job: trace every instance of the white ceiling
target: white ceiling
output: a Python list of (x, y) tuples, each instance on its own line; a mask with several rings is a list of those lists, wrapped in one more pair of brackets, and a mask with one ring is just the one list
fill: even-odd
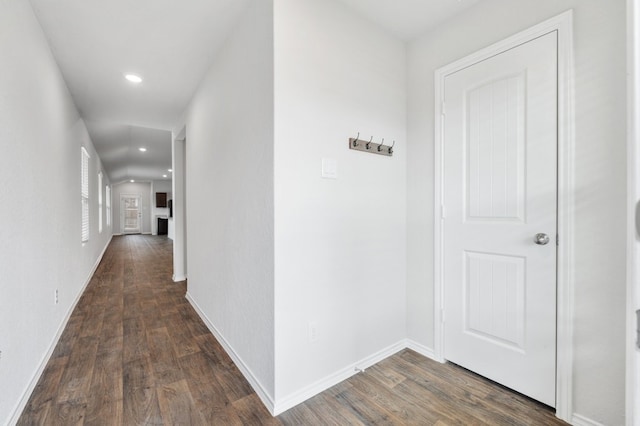
[(373, 22), (377, 24), (404, 41), (408, 41), (431, 29), (457, 14), (477, 3), (480, 0), (340, 0)]
[[(251, 0), (30, 0), (77, 106), (86, 123), (97, 151), (112, 182), (118, 182), (129, 179), (144, 180), (159, 180), (171, 163), (170, 130), (174, 128), (219, 48)], [(339, 0), (403, 40), (409, 40), (477, 2), (479, 0)], [(124, 80), (124, 72), (139, 74), (145, 80), (136, 86)], [(140, 153), (137, 148), (144, 145), (149, 149), (145, 154)]]
[[(245, 0), (30, 0), (47, 37), (77, 106), (85, 120), (118, 123), (170, 130), (182, 112), (210, 64), (215, 53), (247, 4)], [(123, 73), (133, 72), (144, 78), (143, 83), (136, 86), (124, 80)]]
[[(113, 183), (131, 179), (150, 181), (162, 178), (171, 164), (170, 133), (209, 67), (217, 50), (248, 4), (247, 0), (30, 0), (78, 109), (85, 120), (96, 149), (110, 178)], [(139, 74), (145, 80), (136, 86), (124, 79), (124, 74), (129, 72)], [(142, 155), (137, 149), (139, 145), (147, 145), (148, 151)]]
[[(92, 137), (92, 141), (113, 184), (128, 180), (144, 181), (155, 180), (170, 180), (172, 175), (168, 170), (172, 168), (171, 155), (171, 133), (165, 130), (140, 127), (123, 124), (118, 124), (86, 121), (87, 127)], [(140, 152), (139, 147), (144, 147), (148, 151)], [(168, 178), (162, 178), (164, 174)]]

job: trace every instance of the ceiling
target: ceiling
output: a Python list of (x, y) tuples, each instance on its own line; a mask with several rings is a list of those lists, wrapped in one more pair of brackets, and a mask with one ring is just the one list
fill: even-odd
[[(30, 0), (77, 107), (86, 123), (95, 148), (112, 183), (133, 179), (140, 181), (162, 180), (171, 164), (171, 135), (169, 131), (173, 129), (210, 65), (217, 50), (248, 4), (248, 0), (44, 0)], [(124, 73), (135, 73), (143, 78), (143, 83), (136, 85), (124, 80)], [(144, 154), (137, 150), (140, 145), (148, 148)]]
[[(172, 168), (171, 133), (165, 130), (120, 124), (96, 122), (87, 121), (87, 127), (93, 142), (112, 183), (117, 183), (132, 179), (138, 181), (163, 180), (170, 180), (172, 175), (168, 170)], [(139, 151), (140, 147), (147, 148), (145, 152)]]
[[(97, 152), (112, 183), (133, 179), (140, 181), (162, 180), (171, 164), (170, 130), (174, 128), (219, 48), (251, 0), (54, 0), (30, 0), (81, 115), (85, 121)], [(338, 0), (403, 40), (410, 40), (480, 0)], [(124, 73), (135, 73), (143, 78), (143, 82), (137, 85), (124, 80)], [(143, 153), (137, 149), (143, 146), (148, 150)]]
[(435, 27), (455, 15), (476, 4), (479, 0), (340, 0), (370, 20), (404, 41), (408, 41)]

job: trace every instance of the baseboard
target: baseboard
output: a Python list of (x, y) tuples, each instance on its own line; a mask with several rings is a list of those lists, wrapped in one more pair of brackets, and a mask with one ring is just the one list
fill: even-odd
[(187, 277), (186, 275), (176, 276), (174, 275), (172, 278), (172, 280), (175, 282), (179, 282), (184, 281), (188, 278)]
[(234, 350), (227, 340), (222, 335), (204, 313), (188, 292), (185, 297), (189, 302), (211, 332), (222, 346), (252, 387), (267, 409), (273, 414), (274, 412), (274, 401), (267, 391), (238, 354)]
[(426, 357), (435, 361), (440, 362), (437, 358), (433, 349), (419, 343), (411, 339), (406, 339), (406, 347)]
[(105, 245), (102, 251), (98, 257), (88, 276), (67, 312), (60, 325), (49, 348), (43, 357), (38, 368), (32, 378), (28, 386), (18, 404), (15, 408), (8, 424), (15, 425), (25, 408), (35, 388), (47, 365), (72, 314), (86, 288), (90, 282), (102, 259), (111, 241), (113, 236), (111, 236)]
[(604, 426), (603, 424), (588, 418), (579, 414), (574, 413), (571, 420), (571, 424), (574, 426)]
[(276, 402), (272, 398), (240, 357), (203, 312), (187, 291), (186, 297), (205, 324), (220, 343), (253, 388), (267, 409), (275, 416), (295, 406), (317, 394), (335, 385), (361, 371), (406, 348), (406, 342), (403, 340), (359, 361), (352, 364), (339, 371), (328, 376)]
[(339, 383), (394, 354), (406, 348), (406, 342), (403, 340), (381, 350), (376, 353), (350, 365), (288, 396), (278, 400), (272, 412), (274, 416), (278, 415), (335, 385)]

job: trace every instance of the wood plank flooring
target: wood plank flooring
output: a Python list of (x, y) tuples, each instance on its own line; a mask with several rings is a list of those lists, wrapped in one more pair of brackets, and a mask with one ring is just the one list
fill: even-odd
[(375, 425), (544, 425), (565, 424), (555, 418), (552, 410), (454, 365), (436, 363), (410, 350), (404, 350), (275, 418), (270, 415), (243, 376), (185, 299), (186, 283), (172, 283), (171, 278), (171, 239), (136, 235), (114, 238), (93, 278), (75, 309), (57, 346), (18, 423), (22, 425)]

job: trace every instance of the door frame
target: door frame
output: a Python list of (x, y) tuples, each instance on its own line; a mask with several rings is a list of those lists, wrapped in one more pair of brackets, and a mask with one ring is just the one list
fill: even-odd
[(556, 374), (556, 416), (570, 423), (573, 411), (573, 317), (574, 295), (574, 243), (573, 239), (575, 222), (574, 181), (574, 148), (573, 43), (573, 11), (569, 10), (554, 17), (436, 70), (435, 81), (434, 214), (434, 357), (444, 363), (444, 331), (443, 314), (444, 310), (443, 253), (444, 240), (443, 229), (443, 201), (444, 197), (443, 176), (443, 150), (444, 90), (445, 78), (453, 73), (551, 32), (557, 31), (558, 39), (558, 206), (557, 212), (559, 243), (557, 250), (557, 319)]
[(637, 222), (640, 194), (640, 144), (638, 140), (640, 133), (640, 2), (636, 0), (627, 0), (627, 99), (627, 183), (628, 187), (627, 193), (627, 301), (626, 396), (626, 424), (630, 426), (640, 424), (640, 406), (634, 403), (640, 395), (640, 351), (636, 346), (636, 331), (637, 323), (635, 310), (640, 308), (640, 240), (637, 236), (640, 231)]
[[(138, 226), (139, 231), (138, 233), (142, 234), (143, 227), (141, 222), (142, 214), (141, 194), (120, 194), (120, 226), (122, 235), (128, 235), (125, 231), (125, 216), (124, 211), (125, 209), (123, 201), (124, 198), (138, 198), (139, 202), (138, 203), (139, 207)], [(135, 232), (130, 234), (136, 234)]]
[(180, 282), (187, 279), (187, 256), (186, 199), (186, 126), (183, 126), (177, 135), (172, 133), (172, 167), (173, 173), (172, 185), (173, 207), (174, 239), (173, 237), (173, 273), (172, 278), (174, 282)]

